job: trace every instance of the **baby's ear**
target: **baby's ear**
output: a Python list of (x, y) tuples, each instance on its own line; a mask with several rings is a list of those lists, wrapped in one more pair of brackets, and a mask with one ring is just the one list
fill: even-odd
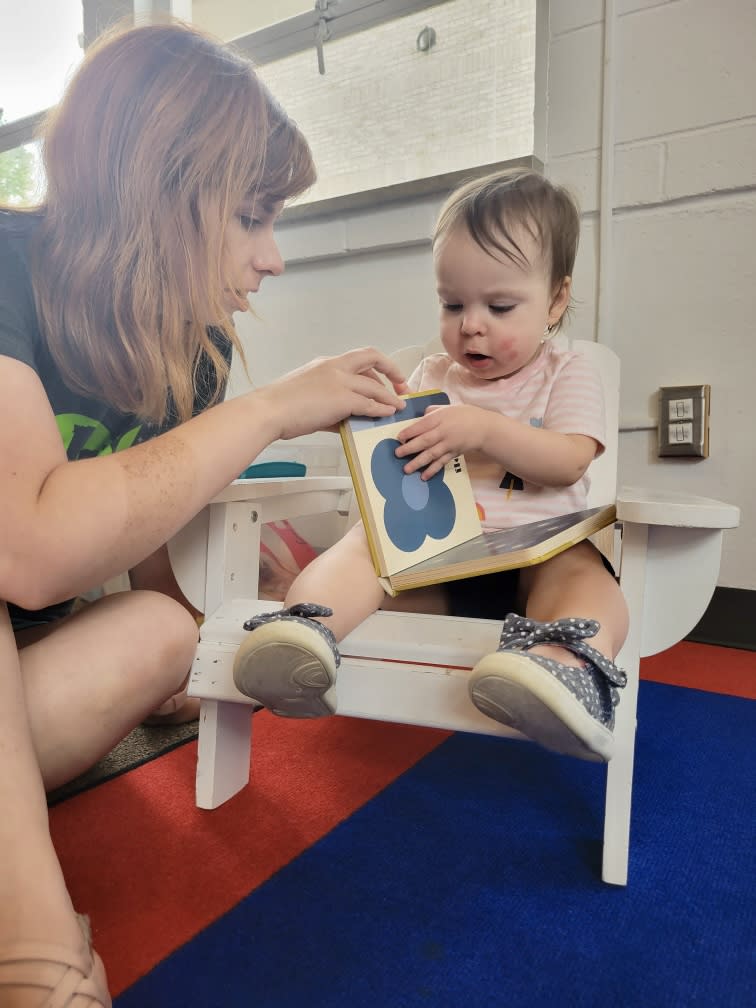
[(550, 316), (549, 320), (550, 324), (554, 324), (560, 320), (570, 303), (572, 278), (566, 275), (558, 286), (554, 295), (550, 308)]

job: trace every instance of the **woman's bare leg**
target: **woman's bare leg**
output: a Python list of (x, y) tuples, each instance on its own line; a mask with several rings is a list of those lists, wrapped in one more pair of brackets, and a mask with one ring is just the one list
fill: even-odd
[(163, 702), (180, 690), (194, 660), (198, 631), (193, 617), (178, 602), (155, 592), (130, 591), (103, 597), (62, 622), (48, 634), (19, 652), (32, 740), (46, 790), (57, 787), (87, 769)]
[[(107, 597), (55, 626), (25, 634), (27, 639), (38, 638), (19, 650), (4, 603), (0, 603), (0, 808), (0, 956), (16, 942), (37, 942), (61, 946), (87, 959), (86, 941), (74, 911), (50, 837), (45, 789), (57, 786), (88, 767), (182, 684), (196, 649), (196, 625), (190, 614), (174, 601), (151, 592), (130, 592)], [(3, 1008), (25, 1008), (39, 1003), (39, 990), (18, 985), (3, 988)], [(97, 968), (105, 1004), (107, 999), (100, 964)]]
[(82, 937), (50, 837), (45, 792), (32, 739), (22, 681), (20, 663), (6, 605), (0, 602), (0, 806), (3, 810), (0, 823), (0, 949), (15, 941), (55, 941), (76, 950), (82, 946)]

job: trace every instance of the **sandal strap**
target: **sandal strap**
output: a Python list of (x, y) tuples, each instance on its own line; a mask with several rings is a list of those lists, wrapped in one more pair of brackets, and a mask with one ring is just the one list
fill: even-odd
[(313, 603), (305, 602), (296, 604), (288, 608), (284, 608), (267, 613), (262, 613), (243, 622), (243, 628), (249, 631), (269, 622), (290, 617), (298, 617), (306, 619), (312, 619), (318, 617), (328, 617), (333, 615), (333, 609)]
[[(45, 1008), (65, 1008), (75, 995), (89, 996), (94, 1006), (104, 1005), (101, 994), (92, 978), (93, 960), (91, 952), (85, 956), (63, 946), (34, 942), (13, 944), (0, 952), (0, 988), (11, 986), (29, 986), (49, 993), (48, 999), (43, 1002)], [(29, 965), (35, 965), (38, 969), (46, 967), (64, 968), (64, 972), (55, 980), (55, 986), (41, 978), (30, 978)]]
[[(77, 914), (77, 919), (86, 943), (86, 952), (79, 952), (57, 944), (37, 942), (18, 942), (0, 949), (0, 988), (11, 986), (25, 986), (49, 993), (41, 1008), (68, 1008), (74, 996), (89, 997), (91, 1001), (90, 1008), (111, 1008), (111, 1000), (107, 990), (101, 987), (93, 975), (99, 959), (92, 950), (89, 920), (86, 915)], [(54, 980), (30, 979), (29, 974), (29, 964), (41, 971), (65, 967), (65, 971)]]
[(545, 622), (539, 622), (510, 612), (504, 621), (498, 650), (507, 651), (526, 651), (537, 645), (546, 644), (555, 644), (563, 647), (588, 662), (602, 674), (613, 685), (620, 688), (625, 687), (627, 680), (626, 673), (600, 652), (585, 642), (585, 638), (593, 637), (601, 627), (597, 621), (586, 618), (571, 618)]
[(337, 668), (339, 667), (341, 659), (336, 639), (329, 627), (319, 622), (319, 617), (328, 617), (333, 615), (333, 610), (326, 606), (309, 602), (301, 602), (289, 607), (267, 613), (263, 613), (249, 619), (243, 623), (244, 630), (251, 631), (267, 623), (282, 620), (290, 620), (301, 623), (317, 630), (326, 640), (333, 651)]

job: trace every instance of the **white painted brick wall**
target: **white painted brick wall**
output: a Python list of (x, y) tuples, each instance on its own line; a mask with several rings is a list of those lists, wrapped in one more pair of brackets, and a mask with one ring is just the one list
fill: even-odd
[[(659, 385), (712, 383), (711, 454), (707, 461), (658, 459), (653, 432), (621, 434), (621, 480), (627, 483), (686, 490), (736, 503), (742, 511), (742, 528), (726, 535), (720, 584), (756, 589), (756, 471), (751, 463), (756, 425), (749, 414), (756, 368), (756, 341), (752, 335), (756, 309), (756, 72), (751, 52), (756, 34), (756, 5), (750, 0), (646, 0), (618, 0), (616, 6), (614, 219), (610, 281), (612, 297), (611, 328), (602, 336), (614, 346), (622, 358), (622, 413), (629, 423), (654, 417)], [(550, 11), (549, 109), (547, 171), (575, 190), (583, 206), (583, 230), (575, 280), (575, 296), (581, 302), (572, 332), (589, 338), (594, 325), (597, 292), (603, 0), (551, 0)]]
[(665, 144), (666, 160), (663, 179), (664, 191), (667, 198), (679, 198), (690, 194), (753, 187), (756, 168), (756, 118), (752, 116), (749, 120), (707, 128), (698, 131), (668, 137)]

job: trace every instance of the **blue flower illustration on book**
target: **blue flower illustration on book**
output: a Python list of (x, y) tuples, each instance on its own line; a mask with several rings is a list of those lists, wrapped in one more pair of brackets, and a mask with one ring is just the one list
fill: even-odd
[(371, 473), (376, 488), (385, 499), (384, 514), (384, 523), (387, 534), (396, 547), (405, 552), (411, 552), (419, 548), (427, 537), (441, 540), (448, 536), (454, 525), (456, 517), (456, 507), (453, 495), (444, 481), (444, 469), (437, 473), (429, 480), (423, 481), (418, 471), (408, 475), (404, 473), (403, 466), (408, 460), (396, 458), (395, 451), (400, 443), (395, 439), (387, 438), (376, 445), (371, 456)]

